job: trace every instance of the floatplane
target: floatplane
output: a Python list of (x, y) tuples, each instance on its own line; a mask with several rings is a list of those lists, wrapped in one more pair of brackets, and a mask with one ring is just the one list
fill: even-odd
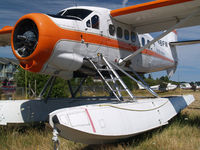
[[(33, 122), (48, 121), (52, 127), (54, 132), (54, 141), (57, 142), (57, 135), (73, 141), (91, 144), (107, 143), (130, 137), (138, 134), (167, 124), (170, 119), (194, 101), (194, 97), (190, 95), (177, 96), (162, 98), (146, 84), (139, 74), (143, 74), (157, 71), (166, 70), (169, 77), (176, 71), (178, 61), (176, 49), (176, 45), (193, 44), (200, 41), (177, 41), (177, 33), (175, 29), (179, 28), (192, 26), (200, 24), (200, 0), (157, 0), (154, 1), (132, 6), (111, 10), (105, 8), (81, 6), (67, 8), (60, 11), (56, 14), (49, 14), (33, 13), (22, 16), (14, 26), (6, 26), (0, 30), (0, 45), (3, 46), (11, 45), (13, 53), (24, 70), (51, 76), (45, 85), (39, 96), (41, 99), (35, 100), (0, 101), (0, 124), (4, 125), (16, 123), (28, 123)], [(99, 76), (108, 88), (112, 94), (112, 97), (76, 97), (76, 95), (87, 76)], [(72, 97), (68, 99), (43, 99), (44, 93), (50, 94), (56, 77), (60, 77), (66, 80), (78, 77), (83, 79), (78, 88), (74, 92), (69, 81), (68, 83)], [(151, 93), (154, 97), (150, 98), (137, 98), (129, 89), (121, 78), (123, 75), (128, 77), (142, 86)], [(152, 38), (148, 33), (162, 31), (156, 38)]]
[[(175, 90), (177, 87), (178, 86), (170, 83), (163, 83), (166, 85), (163, 87), (159, 86), (161, 85), (156, 85), (150, 86), (151, 89), (155, 91), (155, 90), (159, 91), (157, 90), (166, 91)], [(139, 84), (137, 84), (139, 89), (141, 90), (145, 90), (145, 88)]]

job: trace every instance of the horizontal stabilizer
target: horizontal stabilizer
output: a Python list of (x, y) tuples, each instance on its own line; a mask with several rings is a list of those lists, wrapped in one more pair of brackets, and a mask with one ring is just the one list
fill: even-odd
[(10, 43), (11, 39), (11, 34), (13, 30), (13, 27), (11, 26), (6, 26), (0, 30), (0, 46), (10, 46), (11, 45), (11, 41)]
[(171, 42), (170, 45), (175, 46), (181, 46), (195, 44), (199, 44), (200, 42), (200, 40), (191, 40), (187, 41), (183, 41)]

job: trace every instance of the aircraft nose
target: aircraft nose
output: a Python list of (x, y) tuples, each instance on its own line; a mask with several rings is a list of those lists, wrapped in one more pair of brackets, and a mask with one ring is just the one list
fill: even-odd
[(31, 13), (33, 14), (28, 14), (20, 18), (16, 24), (14, 28), (14, 30), (12, 34), (11, 43), (12, 49), (14, 54), (19, 61), (20, 62), (20, 66), (24, 69), (33, 72), (39, 72), (50, 57), (53, 51), (54, 47), (56, 43), (59, 39), (59, 36), (55, 36), (55, 33), (59, 33), (58, 28), (56, 25), (47, 15), (38, 13)]

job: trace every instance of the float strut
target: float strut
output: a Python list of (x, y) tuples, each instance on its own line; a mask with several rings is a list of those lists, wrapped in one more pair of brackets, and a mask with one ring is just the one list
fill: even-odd
[(53, 131), (53, 135), (52, 139), (54, 146), (54, 150), (59, 150), (59, 145), (58, 132), (56, 128), (54, 127)]

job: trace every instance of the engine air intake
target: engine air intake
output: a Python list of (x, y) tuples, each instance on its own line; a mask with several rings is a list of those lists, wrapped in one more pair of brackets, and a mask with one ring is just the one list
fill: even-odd
[(29, 19), (24, 19), (26, 20), (23, 20), (17, 25), (15, 29), (14, 34), (13, 40), (14, 48), (17, 54), (21, 57), (27, 57), (31, 55), (34, 51), (37, 45), (38, 41), (38, 29), (36, 25), (33, 21)]

